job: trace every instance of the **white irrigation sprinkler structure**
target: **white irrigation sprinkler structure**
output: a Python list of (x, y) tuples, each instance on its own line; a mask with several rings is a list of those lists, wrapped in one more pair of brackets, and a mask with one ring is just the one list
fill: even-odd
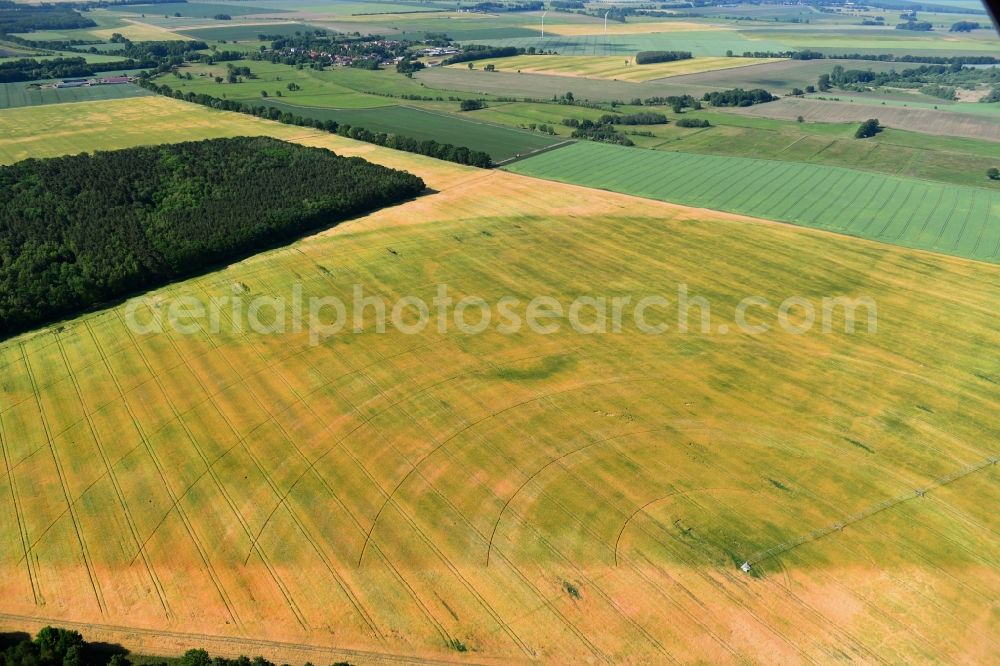
[(925, 487), (912, 490), (867, 508), (834, 524), (817, 529), (810, 533), (779, 544), (750, 556), (739, 568), (747, 574), (751, 571), (752, 566), (788, 551), (836, 532), (841, 531), (846, 527), (909, 500), (925, 497), (928, 491), (941, 487), (991, 466), (997, 465), (1000, 460), (997, 456), (991, 456), (959, 469), (951, 473), (933, 480)]
[(544, 22), (547, 11), (544, 11), (541, 17), (541, 36), (543, 39), (545, 35), (544, 30)]

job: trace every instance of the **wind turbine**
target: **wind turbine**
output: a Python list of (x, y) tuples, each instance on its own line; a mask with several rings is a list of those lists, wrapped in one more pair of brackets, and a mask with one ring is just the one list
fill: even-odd
[(544, 11), (541, 17), (541, 37), (544, 38), (544, 20), (547, 13), (547, 9), (546, 11)]
[(609, 16), (611, 10), (609, 9), (606, 13), (604, 19), (604, 35), (607, 36), (608, 20), (608, 14)]

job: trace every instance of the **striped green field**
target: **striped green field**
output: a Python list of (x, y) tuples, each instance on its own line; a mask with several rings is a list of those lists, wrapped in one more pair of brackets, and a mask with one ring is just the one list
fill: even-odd
[(698, 31), (669, 32), (642, 34), (578, 35), (559, 35), (471, 41), (496, 46), (534, 47), (545, 51), (552, 50), (561, 55), (584, 56), (628, 55), (645, 50), (677, 50), (690, 51), (696, 56), (724, 56), (729, 49), (739, 54), (748, 51), (785, 51), (790, 48), (783, 42), (773, 39), (749, 39), (739, 32), (728, 30), (706, 30)]
[(472, 119), (473, 114), (453, 115), (404, 106), (387, 106), (369, 109), (334, 109), (296, 106), (275, 100), (267, 100), (264, 104), (293, 114), (315, 119), (330, 120), (363, 128), (373, 132), (381, 132), (406, 136), (422, 141), (429, 140), (461, 146), (488, 153), (496, 162), (548, 147), (566, 139), (555, 136), (550, 136)]
[(24, 82), (0, 84), (0, 109), (63, 103), (127, 98), (143, 96), (153, 94), (138, 86), (131, 84), (107, 85), (60, 89), (49, 88), (43, 89), (29, 89)]
[(1000, 262), (1000, 190), (957, 186), (821, 165), (722, 156), (682, 154), (582, 142), (516, 163), (507, 168), (517, 173), (699, 207), (710, 208), (803, 225), (889, 243), (993, 262)]
[(171, 2), (156, 4), (142, 4), (126, 5), (114, 8), (121, 13), (145, 15), (146, 14), (201, 18), (211, 18), (219, 14), (226, 14), (234, 17), (258, 14), (286, 13), (290, 10), (272, 7), (254, 6), (244, 6), (226, 3), (222, 3), (184, 2)]
[(288, 36), (317, 29), (312, 26), (300, 23), (275, 23), (273, 24), (260, 24), (225, 26), (191, 29), (184, 29), (183, 34), (192, 39), (209, 41), (220, 40), (232, 41), (239, 40), (257, 40), (259, 34)]

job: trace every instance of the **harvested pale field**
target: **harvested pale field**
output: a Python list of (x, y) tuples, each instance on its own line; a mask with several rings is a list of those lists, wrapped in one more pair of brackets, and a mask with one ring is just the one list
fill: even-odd
[[(174, 297), (288, 297), (297, 284), (304, 295), (351, 299), (355, 283), (369, 296), (433, 298), (439, 283), (454, 297), (501, 298), (663, 295), (676, 302), (678, 285), (711, 302), (710, 334), (677, 329), (651, 337), (627, 323), (619, 334), (501, 332), (492, 323), (483, 333), (374, 331), (370, 306), (362, 333), (344, 331), (312, 347), (305, 331), (276, 335), (233, 329), (227, 307), (219, 331), (142, 333), (125, 326), (133, 308), (118, 306), (0, 344), (0, 609), (3, 628), (37, 628), (22, 616), (60, 623), (80, 621), (85, 634), (171, 654), (198, 644), (219, 652), (260, 651), (276, 659), (386, 663), (376, 652), (464, 661), (813, 663), (827, 660), (993, 662), (1000, 654), (993, 629), (1000, 586), (997, 469), (994, 465), (766, 562), (747, 576), (736, 565), (756, 550), (829, 524), (996, 453), (1000, 374), (982, 350), (1000, 345), (994, 310), (1000, 294), (1000, 268), (499, 172), (476, 171), (315, 133), (298, 140), (415, 171), (438, 192), (215, 272), (150, 293), (134, 302), (140, 321), (164, 311)], [(878, 332), (722, 333), (740, 300), (753, 294), (771, 301), (748, 314), (752, 323), (775, 324), (777, 304), (787, 297), (867, 296), (878, 302)], [(293, 136), (296, 129), (159, 99), (177, 110), (173, 140), (186, 140), (191, 108), (219, 131)], [(150, 99), (106, 103), (111, 120)], [(160, 141), (172, 139), (163, 116), (148, 127)], [(659, 305), (648, 313), (653, 324), (677, 318)], [(310, 651), (309, 645), (365, 650), (357, 653)], [(96, 135), (107, 149), (130, 135)]]
[(124, 25), (112, 28), (100, 29), (94, 29), (90, 31), (96, 38), (105, 40), (109, 39), (113, 34), (118, 33), (133, 41), (150, 41), (183, 40), (182, 36), (167, 29), (145, 23), (132, 19), (123, 18)]
[(774, 102), (741, 109), (732, 109), (733, 113), (781, 119), (795, 119), (801, 115), (808, 122), (859, 122), (871, 118), (877, 118), (882, 125), (893, 128), (938, 135), (964, 137), (1000, 142), (1000, 120), (984, 115), (965, 114), (957, 112), (910, 108), (886, 105), (873, 105), (793, 98), (784, 98)]
[[(45, 157), (143, 145), (218, 137), (270, 133), (251, 129), (262, 126), (255, 119), (237, 114), (205, 113), (205, 109), (159, 96), (149, 96), (132, 99), (110, 100), (7, 109), (0, 112), (0, 164), (7, 164), (31, 157)], [(280, 137), (297, 136), (316, 132), (310, 128), (280, 126)], [(40, 132), (37, 127), (49, 128)], [(271, 122), (266, 127), (276, 127)]]
[[(492, 63), (499, 72), (519, 72), (574, 77), (592, 78), (639, 82), (687, 74), (742, 67), (778, 61), (774, 59), (704, 57), (672, 62), (636, 65), (634, 57), (600, 56), (564, 56), (522, 55), (505, 58), (477, 61), (474, 65), (481, 69)], [(467, 68), (466, 62), (449, 66), (455, 68)]]

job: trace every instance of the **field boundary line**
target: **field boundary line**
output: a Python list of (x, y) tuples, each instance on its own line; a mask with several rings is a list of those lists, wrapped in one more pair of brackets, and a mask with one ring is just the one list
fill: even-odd
[(519, 155), (494, 163), (494, 167), (499, 167), (547, 152), (551, 151), (577, 142), (573, 139), (569, 139), (546, 147), (540, 148), (525, 154)]
[(496, 661), (486, 662), (473, 662), (465, 660), (451, 660), (443, 658), (424, 658), (366, 650), (313, 645), (254, 638), (248, 638), (166, 630), (158, 630), (145, 628), (82, 622), (62, 619), (19, 615), (0, 612), (0, 620), (16, 622), (21, 626), (26, 622), (85, 630), (94, 630), (122, 634), (122, 638), (127, 640), (133, 636), (142, 636), (181, 639), (191, 644), (218, 643), (233, 646), (241, 650), (247, 647), (308, 651), (321, 653), (332, 656), (343, 656), (395, 664), (425, 664), (429, 666), (472, 666), (476, 664), (501, 663)]

